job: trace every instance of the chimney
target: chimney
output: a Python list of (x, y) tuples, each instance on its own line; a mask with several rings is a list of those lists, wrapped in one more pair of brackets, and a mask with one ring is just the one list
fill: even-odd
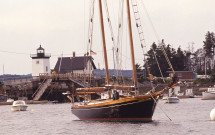
[(73, 52), (73, 57), (75, 57), (75, 52)]

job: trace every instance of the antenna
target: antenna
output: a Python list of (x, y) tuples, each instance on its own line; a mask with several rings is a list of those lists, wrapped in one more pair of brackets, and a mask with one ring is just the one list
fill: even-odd
[(4, 73), (5, 75), (4, 70), (4, 63), (3, 66), (3, 83), (5, 79), (4, 76), (5, 78)]
[(98, 63), (98, 69), (100, 69), (100, 63)]

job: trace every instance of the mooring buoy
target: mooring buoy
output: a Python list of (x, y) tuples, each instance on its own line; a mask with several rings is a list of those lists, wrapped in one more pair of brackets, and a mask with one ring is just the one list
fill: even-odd
[(210, 119), (214, 121), (215, 121), (215, 108), (211, 110), (210, 115)]

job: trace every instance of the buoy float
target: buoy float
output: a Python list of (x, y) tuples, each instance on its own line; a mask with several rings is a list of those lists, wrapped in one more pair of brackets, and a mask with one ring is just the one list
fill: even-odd
[(210, 119), (214, 121), (215, 121), (215, 108), (211, 110), (210, 115)]

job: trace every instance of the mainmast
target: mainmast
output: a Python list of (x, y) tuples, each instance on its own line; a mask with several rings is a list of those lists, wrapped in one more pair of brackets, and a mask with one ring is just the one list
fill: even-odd
[(130, 9), (129, 4), (130, 6), (129, 1), (130, 0), (127, 0), (127, 10), (128, 14), (127, 12), (128, 16), (128, 20), (129, 34), (130, 44), (131, 56), (132, 64), (133, 74), (133, 78), (134, 86), (137, 87), (137, 82), (136, 69), (135, 65), (134, 52), (133, 42), (132, 33), (131, 20)]
[(101, 0), (99, 0), (99, 5), (100, 15), (100, 19), (102, 34), (103, 45), (104, 57), (105, 63), (106, 77), (106, 84), (109, 85), (110, 84), (109, 77), (108, 63), (107, 59), (106, 44), (105, 40), (104, 25), (103, 18), (102, 5)]

